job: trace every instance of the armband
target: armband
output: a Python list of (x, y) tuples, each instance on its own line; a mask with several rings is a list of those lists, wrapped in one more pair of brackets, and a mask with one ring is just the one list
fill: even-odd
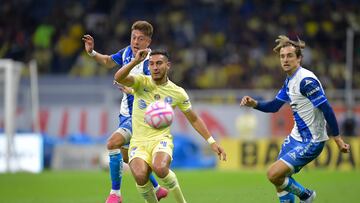
[(207, 141), (210, 145), (216, 142), (214, 138), (211, 136), (207, 139)]
[(94, 50), (93, 49), (91, 53), (88, 53), (89, 56), (93, 57), (98, 53)]

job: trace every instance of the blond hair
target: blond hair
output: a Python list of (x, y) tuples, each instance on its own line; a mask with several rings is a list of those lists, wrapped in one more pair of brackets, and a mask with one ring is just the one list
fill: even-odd
[(277, 43), (278, 43), (274, 49), (273, 47), (273, 51), (277, 53), (279, 53), (281, 48), (289, 46), (294, 46), (296, 50), (295, 52), (298, 57), (301, 56), (302, 56), (302, 51), (305, 47), (305, 42), (301, 40), (298, 37), (298, 41), (294, 41), (289, 39), (287, 36), (283, 35), (279, 35), (278, 37), (279, 38), (274, 41)]

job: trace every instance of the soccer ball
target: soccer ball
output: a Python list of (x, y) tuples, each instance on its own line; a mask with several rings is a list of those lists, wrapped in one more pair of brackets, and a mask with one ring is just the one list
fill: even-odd
[(174, 113), (173, 109), (169, 103), (162, 101), (156, 101), (152, 103), (146, 108), (145, 117), (145, 122), (150, 126), (156, 129), (158, 129), (170, 126), (172, 122), (174, 117)]

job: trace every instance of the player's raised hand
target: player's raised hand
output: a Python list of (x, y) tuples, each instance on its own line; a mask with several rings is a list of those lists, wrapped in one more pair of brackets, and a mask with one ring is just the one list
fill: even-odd
[(340, 136), (336, 136), (335, 138), (334, 136), (334, 139), (340, 151), (344, 153), (349, 153), (350, 151), (350, 145), (344, 142), (342, 138)]
[(84, 42), (86, 52), (90, 54), (94, 49), (94, 41), (93, 37), (87, 34), (83, 36), (82, 39)]
[(138, 51), (135, 56), (135, 59), (134, 60), (139, 63), (145, 59), (150, 51), (150, 49), (146, 48), (148, 49), (143, 49)]
[(113, 83), (121, 92), (128, 94), (133, 94), (134, 90), (130, 87), (125, 86), (121, 84), (114, 80)]
[(226, 154), (223, 148), (218, 145), (216, 144), (218, 143), (214, 143), (210, 145), (212, 146), (211, 147), (214, 152), (218, 155), (220, 161), (221, 160), (226, 161)]
[(241, 106), (256, 107), (257, 105), (257, 101), (249, 96), (244, 96), (241, 101), (240, 103), (240, 107)]

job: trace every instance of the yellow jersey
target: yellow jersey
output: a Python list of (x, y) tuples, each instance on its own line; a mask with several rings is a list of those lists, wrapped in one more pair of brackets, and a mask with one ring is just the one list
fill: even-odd
[(144, 119), (147, 106), (153, 102), (157, 100), (162, 100), (170, 104), (174, 110), (177, 106), (183, 113), (191, 109), (191, 103), (188, 95), (184, 89), (178, 86), (169, 80), (164, 84), (158, 85), (152, 80), (151, 76), (139, 75), (132, 75), (134, 78), (134, 84), (132, 85), (134, 97), (133, 105), (132, 124), (133, 134), (131, 140), (136, 141), (146, 141), (157, 140), (166, 137), (172, 138), (172, 135), (170, 133), (170, 126), (161, 129), (157, 129), (153, 128), (146, 123)]

